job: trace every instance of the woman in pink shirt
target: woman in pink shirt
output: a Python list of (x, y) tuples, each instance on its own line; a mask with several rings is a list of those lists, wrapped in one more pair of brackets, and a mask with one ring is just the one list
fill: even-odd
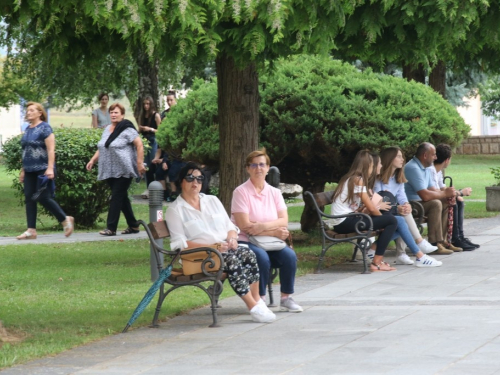
[(270, 167), (270, 159), (266, 152), (265, 148), (251, 152), (246, 159), (246, 169), (250, 177), (246, 182), (236, 188), (233, 194), (231, 209), (232, 220), (240, 229), (238, 242), (247, 245), (256, 255), (260, 273), (260, 282), (259, 291), (261, 298), (265, 298), (269, 277), (270, 267), (279, 268), (280, 272), (281, 293), (280, 310), (294, 312), (300, 312), (304, 310), (290, 297), (294, 292), (294, 286), (297, 258), (295, 252), (288, 246), (281, 250), (269, 252), (249, 242), (248, 235), (259, 235), (272, 236), (284, 240), (289, 236), (287, 208), (280, 190), (269, 185), (265, 180)]

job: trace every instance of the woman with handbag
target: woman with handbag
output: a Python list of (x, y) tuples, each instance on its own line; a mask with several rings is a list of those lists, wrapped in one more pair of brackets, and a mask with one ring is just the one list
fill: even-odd
[[(384, 254), (387, 247), (397, 229), (397, 221), (395, 217), (391, 215), (383, 215), (377, 207), (371, 202), (371, 194), (367, 186), (374, 167), (373, 159), (369, 151), (362, 150), (357, 153), (355, 158), (348, 173), (341, 178), (333, 196), (332, 211), (332, 215), (346, 215), (360, 210), (363, 205), (368, 214), (370, 215), (374, 230), (384, 229), (380, 233), (376, 245), (375, 255), (370, 265), (371, 271), (392, 271), (396, 269), (392, 267), (386, 262), (384, 262)], [(368, 219), (355, 216), (346, 217), (333, 219), (334, 231), (340, 234), (347, 234), (355, 232), (360, 222), (364, 223), (365, 228), (370, 225)]]
[(239, 186), (234, 190), (231, 207), (232, 220), (241, 230), (238, 239), (239, 243), (246, 244), (256, 255), (260, 273), (260, 298), (265, 298), (267, 285), (269, 281), (269, 275), (271, 267), (278, 268), (280, 273), (281, 293), (280, 310), (292, 312), (303, 312), (302, 307), (295, 302), (291, 296), (294, 292), (295, 275), (297, 266), (297, 258), (295, 252), (283, 241), (289, 237), (287, 208), (280, 190), (269, 185), (265, 180), (270, 167), (270, 159), (266, 152), (265, 148), (251, 152), (246, 159), (246, 170), (250, 177), (245, 183)]
[(274, 321), (276, 316), (265, 304), (259, 296), (259, 270), (254, 253), (244, 246), (239, 246), (237, 241), (238, 229), (230, 220), (222, 204), (217, 197), (200, 193), (204, 176), (200, 167), (192, 162), (188, 162), (180, 171), (176, 182), (177, 188), (181, 193), (167, 210), (165, 216), (171, 236), (170, 246), (172, 250), (217, 246), (223, 257), (225, 264), (224, 270), (228, 275), (229, 283), (238, 296), (244, 301), (254, 322), (267, 323)]
[(98, 161), (98, 180), (105, 180), (111, 189), (111, 196), (107, 219), (107, 227), (98, 233), (104, 236), (115, 236), (120, 218), (120, 212), (124, 213), (128, 226), (121, 234), (132, 234), (139, 233), (139, 227), (128, 196), (128, 190), (133, 179), (142, 175), (145, 171), (143, 163), (143, 144), (132, 122), (124, 118), (126, 109), (119, 103), (114, 103), (109, 108), (111, 123), (105, 128), (97, 145), (98, 149), (86, 166), (89, 172)]
[(26, 108), (26, 118), (30, 125), (25, 131), (21, 139), (22, 153), (22, 166), (19, 178), (20, 183), (24, 184), (27, 223), (28, 229), (22, 234), (16, 237), (20, 240), (36, 239), (37, 201), (58, 220), (63, 226), (66, 238), (72, 234), (74, 226), (74, 218), (66, 215), (60, 206), (53, 198), (51, 191), (47, 188), (44, 190), (39, 189), (39, 177), (46, 176), (46, 178), (52, 182), (55, 177), (55, 137), (51, 127), (46, 121), (47, 115), (43, 107), (40, 103), (32, 102), (28, 102)]
[[(406, 207), (399, 207), (395, 196), (389, 191), (383, 191), (373, 192), (377, 176), (379, 176), (382, 166), (380, 158), (377, 154), (372, 153), (373, 164), (377, 166), (373, 171), (368, 184), (369, 189), (372, 194), (372, 201), (381, 212), (386, 215), (392, 215), (396, 218), (398, 225), (397, 229), (392, 239), (400, 240), (407, 244), (411, 251), (416, 256), (416, 262), (413, 262), (404, 251), (396, 257), (396, 264), (410, 265), (414, 264), (418, 267), (438, 267), (442, 265), (441, 262), (425, 254), (417, 244), (415, 239), (414, 239), (404, 216), (400, 216), (399, 212), (405, 213)], [(419, 244), (423, 241), (419, 234), (420, 239)], [(367, 255), (370, 257), (370, 250)]]

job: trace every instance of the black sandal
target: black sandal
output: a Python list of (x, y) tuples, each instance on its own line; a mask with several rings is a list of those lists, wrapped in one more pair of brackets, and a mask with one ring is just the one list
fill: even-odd
[(108, 230), (110, 229), (107, 229), (100, 231), (99, 234), (105, 236), (115, 236), (116, 234), (116, 232), (114, 231)]
[(136, 234), (140, 232), (139, 228), (127, 227), (123, 232), (122, 230), (121, 234)]

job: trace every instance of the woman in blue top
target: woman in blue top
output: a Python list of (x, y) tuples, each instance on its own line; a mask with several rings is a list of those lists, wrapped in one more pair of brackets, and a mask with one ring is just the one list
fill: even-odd
[[(407, 181), (404, 174), (404, 164), (405, 160), (402, 152), (399, 147), (388, 147), (381, 152), (380, 157), (382, 167), (374, 185), (374, 192), (385, 191), (389, 191), (396, 197), (398, 204), (398, 213), (404, 218), (414, 240), (419, 249), (425, 254), (435, 251), (437, 247), (431, 245), (427, 240), (423, 239), (411, 214), (411, 207), (404, 188), (404, 183)], [(413, 264), (413, 261), (406, 255), (405, 248), (405, 244), (401, 239), (396, 240), (397, 256), (397, 263), (402, 264)]]
[[(398, 224), (397, 229), (392, 238), (398, 240), (402, 239), (409, 247), (411, 251), (416, 257), (416, 262), (411, 260), (406, 253), (403, 246), (402, 253), (397, 256), (396, 260), (396, 264), (402, 264), (411, 265), (415, 263), (417, 267), (439, 267), (443, 263), (423, 253), (419, 246), (414, 239), (404, 216), (400, 216), (406, 213), (404, 204), (398, 207), (398, 213), (393, 215), (396, 219)], [(378, 166), (374, 169), (369, 182), (368, 186), (372, 191), (377, 177), (380, 173), (382, 166), (380, 158), (377, 154), (372, 154), (374, 164)], [(372, 201), (378, 200), (376, 204), (378, 209), (385, 212), (385, 215), (389, 215), (392, 216), (393, 214), (390, 210), (391, 206), (389, 203), (382, 201), (382, 197), (376, 192), (372, 194)], [(419, 243), (422, 244), (422, 239), (419, 234), (420, 239)], [(412, 215), (406, 214), (407, 217)], [(382, 193), (379, 189), (378, 192)]]
[(24, 185), (24, 189), (27, 221), (28, 229), (22, 234), (16, 237), (20, 240), (37, 239), (36, 225), (37, 213), (37, 201), (41, 203), (63, 226), (66, 238), (72, 234), (74, 225), (74, 218), (66, 215), (60, 206), (53, 198), (53, 191), (47, 187), (35, 200), (33, 196), (36, 193), (39, 186), (39, 176), (45, 176), (50, 180), (55, 179), (55, 138), (51, 127), (46, 121), (47, 115), (43, 107), (40, 103), (28, 102), (26, 110), (26, 119), (30, 124), (23, 135), (21, 140), (22, 150), (22, 166), (19, 179)]

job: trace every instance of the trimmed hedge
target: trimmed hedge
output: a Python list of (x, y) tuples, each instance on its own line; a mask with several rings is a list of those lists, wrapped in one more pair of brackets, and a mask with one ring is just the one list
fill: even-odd
[[(75, 217), (76, 226), (87, 228), (94, 227), (100, 215), (108, 209), (109, 187), (103, 182), (97, 181), (97, 167), (90, 172), (85, 169), (88, 162), (97, 150), (97, 144), (103, 131), (94, 129), (54, 129), (56, 141), (56, 164), (57, 168), (56, 187), (56, 199), (67, 214)], [(14, 175), (12, 187), (17, 190), (21, 205), (24, 201), (23, 185), (19, 183), (19, 172), (21, 168), (21, 161), (22, 153), (20, 141), (21, 134), (8, 140), (3, 146), (3, 161), (9, 174)], [(43, 214), (48, 214), (43, 207), (39, 206)]]

